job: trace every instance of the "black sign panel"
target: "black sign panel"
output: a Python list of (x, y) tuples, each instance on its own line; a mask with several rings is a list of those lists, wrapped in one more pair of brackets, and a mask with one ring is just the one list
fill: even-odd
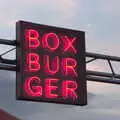
[(73, 30), (69, 29), (61, 28), (45, 25), (36, 24), (28, 22), (20, 21), (18, 21), (16, 27), (17, 52), (16, 54), (17, 60), (17, 66), (19, 69), (17, 72), (16, 93), (18, 101), (19, 100), (24, 100), (44, 102), (48, 102), (65, 104), (80, 105), (86, 105), (87, 103), (86, 77), (85, 54), (85, 33), (82, 31)]

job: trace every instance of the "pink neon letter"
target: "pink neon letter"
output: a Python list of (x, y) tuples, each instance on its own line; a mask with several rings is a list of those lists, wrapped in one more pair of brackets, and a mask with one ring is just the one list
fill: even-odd
[(38, 31), (37, 31), (33, 29), (29, 29), (25, 31), (25, 37), (27, 41), (28, 47), (31, 49), (36, 49), (40, 44), (39, 39), (39, 35)]
[(72, 81), (68, 80), (64, 80), (62, 83), (62, 94), (63, 98), (67, 99), (68, 98), (72, 98), (73, 100), (77, 98), (77, 95), (75, 91), (77, 89), (77, 85), (76, 81), (70, 80)]
[(59, 46), (59, 40), (58, 36), (54, 33), (46, 33), (48, 34), (44, 34), (42, 40), (43, 48), (47, 49), (47, 50), (52, 52), (56, 50)]
[(39, 57), (37, 54), (33, 53), (28, 53), (27, 55), (26, 64), (27, 62), (26, 66), (27, 64), (26, 70), (30, 72), (36, 72), (40, 70)]
[(51, 92), (54, 92), (57, 88), (57, 86), (51, 84), (55, 84), (58, 80), (59, 79), (48, 78), (50, 79), (45, 79), (45, 97), (48, 98), (57, 98), (59, 96), (56, 94)]
[(64, 76), (70, 75), (74, 77), (75, 76), (77, 76), (77, 73), (75, 69), (76, 69), (77, 62), (76, 61), (74, 58), (63, 58), (62, 61), (62, 67), (61, 71)]
[(27, 78), (24, 83), (23, 87), (26, 94), (29, 96), (35, 97), (42, 96), (42, 87), (39, 85), (34, 85), (33, 87), (32, 82), (35, 82), (36, 84), (40, 84), (40, 78), (36, 76), (33, 77)]
[(47, 55), (45, 55), (44, 58), (44, 70), (47, 74), (52, 75), (57, 73), (59, 69), (59, 57), (57, 56), (56, 55), (54, 59), (53, 57), (53, 59), (50, 64), (50, 57)]
[(74, 46), (73, 45), (74, 41), (75, 43), (76, 37), (72, 38), (68, 38), (67, 36), (61, 36), (62, 41), (63, 43), (63, 47), (62, 48), (63, 52), (70, 51), (68, 52), (76, 53), (76, 50)]

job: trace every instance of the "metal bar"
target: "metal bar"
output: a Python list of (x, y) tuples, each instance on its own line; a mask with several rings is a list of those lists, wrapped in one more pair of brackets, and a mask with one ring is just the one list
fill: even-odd
[(92, 76), (86, 76), (86, 79), (89, 81), (98, 82), (109, 83), (116, 84), (120, 84), (120, 80), (114, 79), (114, 80), (109, 78), (108, 80), (108, 78), (104, 78)]
[(0, 56), (2, 56), (16, 49), (16, 47), (13, 48), (1, 54)]
[(96, 58), (92, 58), (94, 59), (91, 59), (85, 62), (88, 63), (89, 63), (95, 60), (96, 60)]
[(16, 66), (12, 66), (0, 64), (0, 70), (4, 70), (15, 71), (17, 70)]
[(112, 73), (113, 75), (114, 78), (115, 73), (111, 63), (109, 59), (108, 62)]
[(115, 61), (119, 61), (120, 63), (120, 57), (112, 56), (101, 54), (92, 53), (86, 52), (86, 57), (90, 57), (98, 59), (102, 59)]
[[(108, 78), (113, 77), (113, 74), (111, 73), (101, 72), (91, 71), (87, 70), (86, 73), (86, 75), (90, 76), (89, 75), (103, 77), (110, 77)], [(114, 74), (114, 78), (120, 79), (120, 75), (118, 74)]]
[(16, 42), (17, 44), (16, 40), (10, 40), (4, 39), (0, 39), (0, 44), (9, 45), (16, 46)]
[(0, 63), (8, 64), (12, 65), (16, 65), (16, 60), (11, 60), (0, 57)]

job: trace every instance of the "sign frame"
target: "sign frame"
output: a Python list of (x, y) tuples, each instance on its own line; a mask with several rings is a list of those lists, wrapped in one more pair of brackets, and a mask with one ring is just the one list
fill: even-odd
[[(57, 103), (62, 104), (77, 105), (84, 106), (82, 105), (87, 105), (87, 92), (86, 75), (86, 70), (85, 53), (85, 32), (76, 30), (69, 29), (56, 27), (52, 26), (44, 25), (28, 22), (22, 21), (18, 21), (16, 24), (16, 32), (17, 48), (16, 53), (17, 65), (17, 69), (18, 67), (16, 74), (16, 99), (19, 100), (23, 100), (39, 102), (44, 102)], [(73, 102), (72, 102), (68, 100), (59, 100), (55, 99), (55, 100), (48, 99), (44, 99), (26, 96), (23, 95), (23, 80), (25, 75), (23, 69), (24, 71), (24, 63), (23, 65), (24, 59), (23, 59), (25, 51), (24, 47), (23, 47), (25, 42), (24, 41), (24, 35), (25, 29), (33, 29), (45, 31), (50, 31), (62, 34), (66, 34), (72, 36), (70, 35), (75, 34), (77, 37), (76, 48), (77, 49), (75, 50), (80, 51), (75, 55), (77, 60), (77, 71), (78, 75), (76, 79), (78, 87), (76, 91), (78, 95), (78, 99)]]

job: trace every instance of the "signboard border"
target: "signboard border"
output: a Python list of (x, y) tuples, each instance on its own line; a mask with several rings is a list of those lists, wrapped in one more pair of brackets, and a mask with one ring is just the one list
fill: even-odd
[[(64, 28), (60, 28), (53, 26), (43, 25), (29, 22), (23, 21), (18, 21), (16, 24), (16, 37), (17, 43), (16, 54), (17, 64), (16, 81), (16, 99), (19, 100), (24, 100), (38, 102), (48, 102), (53, 103), (64, 104), (75, 105), (84, 106), (82, 105), (87, 105), (87, 91), (86, 74), (86, 70), (85, 53), (85, 32), (76, 30), (68, 29)], [(79, 84), (82, 90), (83, 91), (77, 91), (78, 94), (79, 92), (80, 98), (80, 102), (74, 104), (74, 101), (73, 104), (72, 103), (68, 103), (64, 101), (62, 102), (61, 100), (60, 102), (47, 100), (46, 101), (37, 99), (35, 100), (28, 97), (28, 98), (21, 96), (22, 92), (21, 87), (21, 80), (23, 76), (22, 71), (24, 69), (22, 65), (22, 61), (21, 58), (23, 50), (22, 48), (23, 40), (22, 41), (23, 37), (24, 31), (23, 31), (25, 26), (27, 25), (31, 25), (34, 29), (34, 27), (37, 27), (41, 25), (42, 26), (49, 27), (49, 28), (51, 27), (55, 29), (60, 29), (61, 31), (65, 30), (64, 31), (68, 30), (69, 31), (74, 31), (83, 33), (81, 35), (81, 39), (80, 43), (83, 45), (78, 46), (77, 50), (78, 48), (79, 50), (82, 46), (81, 53), (78, 57), (79, 61), (78, 66), (80, 71), (78, 71), (78, 74), (80, 74), (80, 79)], [(77, 82), (78, 84), (78, 81)]]

